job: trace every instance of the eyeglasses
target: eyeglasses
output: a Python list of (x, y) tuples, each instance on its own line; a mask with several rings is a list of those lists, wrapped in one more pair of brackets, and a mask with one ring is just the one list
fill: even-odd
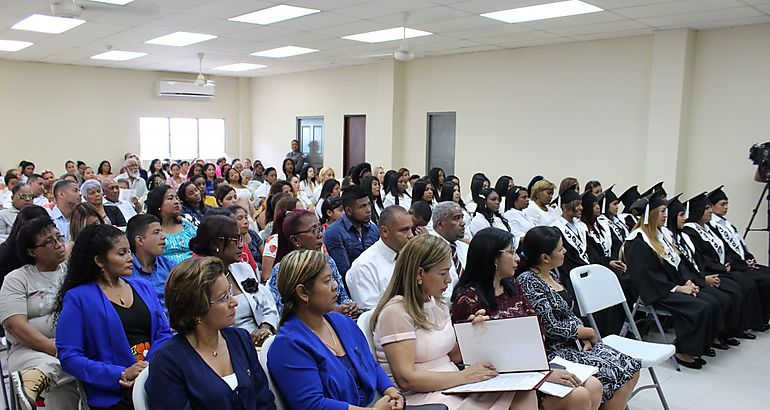
[(59, 234), (54, 238), (50, 238), (45, 241), (41, 244), (39, 245), (35, 245), (34, 248), (47, 247), (54, 247), (58, 244), (59, 245), (63, 245), (65, 242), (65, 238), (63, 235)]
[(219, 237), (217, 238), (226, 241), (235, 242), (238, 247), (242, 247), (243, 245), (243, 235), (239, 235), (238, 237)]
[(323, 227), (319, 225), (315, 225), (310, 228), (310, 229), (303, 231), (295, 232), (294, 234), (296, 235), (306, 233), (311, 233), (316, 236), (317, 236), (323, 233)]
[(35, 198), (34, 194), (29, 194), (21, 193), (23, 194), (18, 194), (18, 198), (22, 200), (31, 200)]
[(512, 249), (506, 249), (498, 251), (501, 253), (507, 253), (513, 255), (517, 254), (516, 253), (516, 251)]
[(210, 301), (210, 305), (219, 304), (224, 304), (228, 302), (234, 296), (233, 291), (233, 285), (229, 283), (227, 291), (223, 296), (218, 299), (214, 301)]

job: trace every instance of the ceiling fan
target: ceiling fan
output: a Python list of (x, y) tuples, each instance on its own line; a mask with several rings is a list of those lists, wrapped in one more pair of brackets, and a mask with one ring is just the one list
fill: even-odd
[(407, 61), (411, 61), (415, 56), (413, 52), (409, 48), (406, 39), (406, 29), (409, 13), (405, 12), (403, 15), (403, 30), (402, 41), (399, 47), (393, 54), (393, 58), (398, 61), (406, 62)]
[(196, 78), (192, 83), (196, 85), (201, 87), (206, 86), (212, 86), (215, 84), (214, 81), (207, 80), (202, 72), (202, 62), (204, 55), (202, 52), (197, 54), (199, 61), (199, 72)]
[(59, 17), (76, 18), (80, 17), (84, 11), (100, 11), (125, 12), (139, 14), (148, 14), (152, 15), (159, 14), (160, 8), (158, 5), (149, 1), (145, 1), (139, 4), (134, 4), (134, 2), (128, 3), (124, 5), (94, 1), (82, 0), (61, 0), (53, 2), (49, 7), (53, 16)]

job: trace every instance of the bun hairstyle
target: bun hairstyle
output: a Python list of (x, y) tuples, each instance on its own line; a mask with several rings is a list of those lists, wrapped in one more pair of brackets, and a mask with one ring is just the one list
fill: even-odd
[(519, 255), (521, 260), (519, 266), (519, 273), (531, 270), (532, 268), (540, 266), (540, 257), (544, 254), (549, 255), (554, 252), (561, 238), (561, 234), (558, 228), (549, 226), (538, 226), (529, 230), (523, 238), (519, 247)]

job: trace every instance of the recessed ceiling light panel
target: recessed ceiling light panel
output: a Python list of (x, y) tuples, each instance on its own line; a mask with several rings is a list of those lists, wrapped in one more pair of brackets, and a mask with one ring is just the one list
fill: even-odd
[(34, 14), (18, 22), (11, 27), (12, 29), (39, 32), (53, 34), (59, 34), (81, 25), (87, 22), (81, 19), (73, 18), (58, 17), (36, 14)]
[(112, 50), (110, 51), (92, 56), (91, 59), (103, 60), (118, 61), (126, 61), (145, 56), (147, 55), (147, 53), (139, 52), (122, 51), (116, 50)]
[(178, 31), (174, 33), (151, 39), (144, 43), (151, 44), (181, 47), (206, 41), (217, 38), (217, 36), (207, 34)]
[(286, 5), (280, 5), (264, 9), (238, 16), (227, 19), (231, 21), (265, 25), (271, 24), (277, 22), (291, 19), (320, 12), (320, 10)]
[(320, 50), (302, 47), (288, 46), (283, 47), (260, 51), (251, 54), (251, 55), (260, 57), (279, 58), (289, 57), (299, 55), (311, 53), (319, 51)]
[(605, 11), (603, 9), (584, 2), (579, 0), (564, 1), (511, 9), (481, 14), (481, 16), (509, 23), (517, 23), (569, 16)]
[(267, 67), (266, 65), (247, 63), (237, 63), (233, 64), (225, 65), (213, 68), (213, 70), (225, 71), (236, 72), (248, 71)]
[(431, 35), (434, 33), (408, 28), (404, 29), (404, 27), (398, 27), (394, 28), (362, 33), (341, 37), (345, 39), (369, 43), (376, 43), (396, 40), (400, 40), (405, 37), (408, 38), (422, 37), (423, 36)]
[(0, 51), (11, 52), (18, 51), (33, 45), (33, 43), (24, 41), (6, 40), (0, 40)]
[(134, 1), (135, 0), (89, 0), (95, 2), (111, 4), (116, 5), (125, 5)]

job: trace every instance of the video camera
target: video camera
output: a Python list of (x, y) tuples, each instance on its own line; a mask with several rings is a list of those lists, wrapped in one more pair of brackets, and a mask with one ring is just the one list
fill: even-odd
[(757, 175), (760, 177), (762, 182), (770, 183), (770, 142), (766, 142), (761, 144), (754, 144), (749, 151), (749, 157), (752, 161), (754, 165), (757, 165), (758, 169)]

